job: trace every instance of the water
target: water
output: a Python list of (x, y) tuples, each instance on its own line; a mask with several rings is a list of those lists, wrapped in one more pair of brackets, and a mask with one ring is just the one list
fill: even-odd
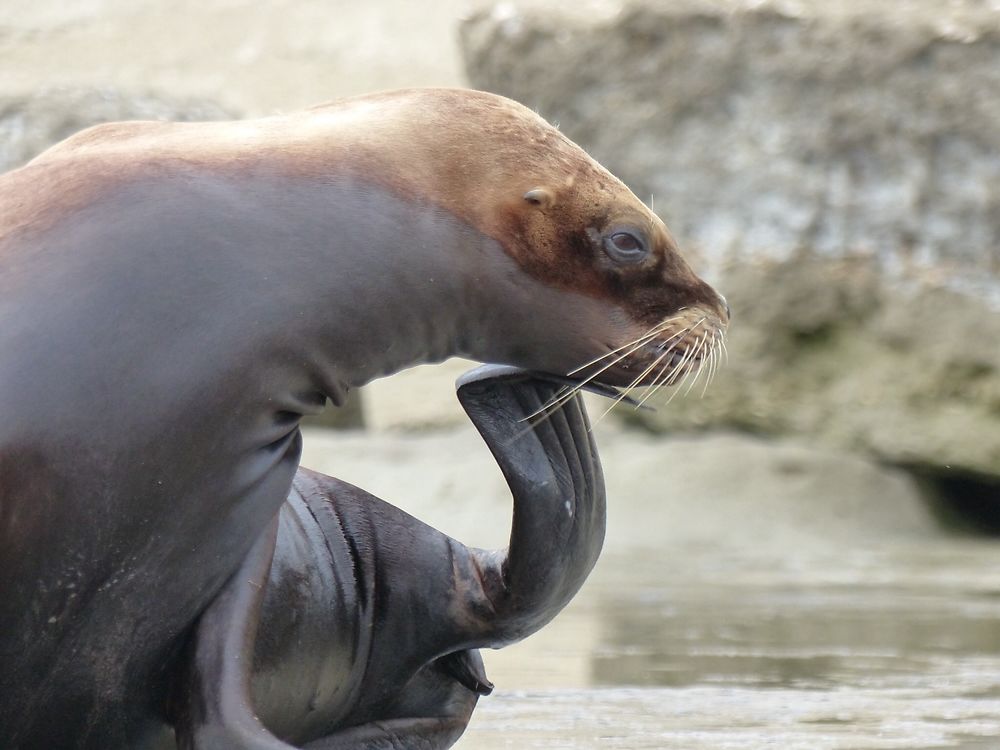
[(1000, 546), (965, 539), (945, 538), (897, 543), (888, 547), (727, 557), (649, 551), (606, 555), (581, 595), (549, 628), (510, 649), (486, 654), (488, 672), (497, 686), (494, 695), (483, 699), (459, 748), (485, 750), (504, 748), (674, 748), (686, 750), (772, 748), (814, 750), (849, 748), (1000, 748)]

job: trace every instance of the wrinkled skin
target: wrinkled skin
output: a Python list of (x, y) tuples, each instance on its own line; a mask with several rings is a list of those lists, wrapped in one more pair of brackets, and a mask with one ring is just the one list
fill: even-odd
[(524, 420), (556, 392), (556, 384), (503, 368), (480, 368), (464, 378), (458, 392), (463, 405), (493, 452), (512, 490), (515, 521), (508, 550), (492, 552), (469, 548), (357, 488), (314, 472), (300, 470), (277, 524), (272, 524), (199, 624), (178, 694), (175, 720), (181, 747), (202, 750), (289, 750), (287, 742), (319, 750), (392, 750), (449, 748), (465, 728), (479, 695), (491, 691), (477, 648), (503, 646), (531, 634), (553, 618), (579, 589), (599, 556), (605, 529), (605, 498), (600, 465), (580, 396), (535, 425)]

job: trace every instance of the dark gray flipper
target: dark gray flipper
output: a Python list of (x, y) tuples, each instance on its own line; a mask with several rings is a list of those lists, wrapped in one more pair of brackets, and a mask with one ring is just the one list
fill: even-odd
[(459, 400), (491, 450), (513, 494), (514, 508), (510, 545), (506, 555), (476, 550), (484, 593), (492, 616), (486, 622), (482, 646), (496, 647), (521, 639), (543, 627), (572, 599), (592, 569), (602, 549), (605, 530), (606, 499), (602, 469), (582, 399), (576, 395), (551, 412), (542, 408), (562, 391), (565, 380), (500, 366), (483, 366), (464, 375), (457, 383)]

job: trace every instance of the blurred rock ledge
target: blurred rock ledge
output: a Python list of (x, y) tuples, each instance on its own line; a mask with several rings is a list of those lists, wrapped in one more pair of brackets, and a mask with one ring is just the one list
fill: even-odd
[(577, 4), (485, 3), (463, 24), (460, 35), (471, 84), (521, 100), (560, 126), (659, 211), (701, 271), (728, 297), (734, 311), (729, 362), (702, 400), (700, 385), (651, 417), (636, 413), (627, 419), (656, 431), (734, 429), (767, 436), (787, 436), (907, 469), (947, 508), (990, 517), (972, 519), (1000, 529), (1000, 244), (1000, 3), (977, 0), (913, 0), (884, 4), (814, 0), (701, 0), (605, 2)]
[(233, 119), (239, 115), (210, 101), (195, 99), (173, 99), (155, 95), (126, 93), (113, 88), (50, 88), (28, 96), (0, 96), (0, 173), (21, 166), (46, 148), (82, 129), (105, 122), (132, 120), (194, 121)]
[(460, 30), (470, 84), (516, 98), (556, 123), (645, 199), (650, 198), (684, 246), (714, 262), (730, 256), (786, 257), (801, 246), (829, 253), (872, 252), (890, 269), (951, 263), (954, 274), (974, 283), (1000, 275), (1000, 7), (991, 0), (902, 0), (890, 3), (816, 0), (700, 0), (605, 2), (489, 3), (470, 16)]
[(1000, 317), (978, 299), (936, 286), (902, 288), (884, 282), (875, 262), (868, 258), (832, 259), (804, 252), (787, 261), (742, 262), (722, 271), (719, 280), (735, 313), (728, 343), (730, 358), (702, 399), (700, 383), (656, 413), (629, 412), (629, 419), (657, 430), (726, 428), (773, 436), (795, 436), (835, 448), (869, 455), (881, 462), (905, 467), (926, 478), (1000, 480)]

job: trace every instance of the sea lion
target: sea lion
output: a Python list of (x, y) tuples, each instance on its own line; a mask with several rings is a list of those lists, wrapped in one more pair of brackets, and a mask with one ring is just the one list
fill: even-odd
[(0, 712), (0, 747), (141, 747), (161, 726), (150, 711), (150, 696), (161, 695), (184, 636), (246, 556), (288, 495), (300, 454), (299, 419), (343, 398), (347, 389), (411, 365), (456, 355), (620, 386), (670, 383), (713, 362), (729, 315), (722, 298), (690, 270), (660, 220), (623, 185), (540, 117), (503, 97), (462, 90), (428, 89), (375, 94), (280, 117), (230, 123), (118, 123), (85, 130), (0, 179)]
[[(448, 748), (463, 732), (478, 699), (492, 690), (476, 648), (503, 646), (529, 635), (553, 618), (578, 590), (599, 557), (605, 530), (605, 496), (601, 467), (582, 401), (578, 396), (547, 418), (531, 424), (526, 418), (556, 393), (556, 385), (507, 368), (481, 368), (460, 380), (458, 397), (501, 466), (514, 498), (514, 522), (508, 551), (473, 550), (355, 487), (300, 468), (276, 529), (271, 527), (199, 621), (173, 718), (181, 747), (202, 750), (291, 750), (285, 741), (315, 749)], [(164, 737), (164, 748), (174, 748), (172, 738)]]

